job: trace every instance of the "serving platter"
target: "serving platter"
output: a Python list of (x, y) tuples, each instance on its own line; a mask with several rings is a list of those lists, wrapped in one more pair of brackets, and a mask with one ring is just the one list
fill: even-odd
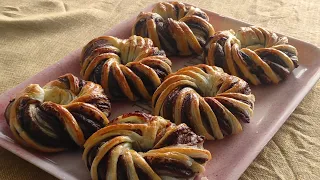
[[(212, 153), (213, 158), (206, 166), (206, 171), (199, 177), (205, 177), (208, 179), (238, 179), (245, 170), (267, 143), (279, 129), (303, 98), (318, 80), (320, 76), (320, 49), (308, 43), (289, 37), (289, 43), (297, 48), (299, 55), (299, 67), (295, 69), (288, 79), (277, 85), (259, 86), (251, 86), (253, 93), (256, 97), (254, 113), (251, 123), (243, 125), (243, 132), (237, 135), (228, 137), (222, 140), (216, 141), (205, 141), (205, 147)], [(21, 146), (14, 141), (4, 117), (4, 111), (10, 99), (14, 98), (16, 94), (29, 84), (38, 84), (42, 85), (66, 73), (72, 73), (78, 77), (80, 71), (79, 58), (81, 49), (78, 49), (67, 56), (55, 64), (49, 67), (15, 87), (3, 93), (0, 97), (0, 145), (20, 157), (26, 160), (60, 179), (90, 179), (89, 173), (81, 159), (81, 150), (50, 154), (40, 153)], [(138, 110), (146, 112), (150, 112), (151, 109), (148, 102), (131, 102), (123, 100), (123, 101), (112, 102), (112, 114), (110, 120), (124, 113)], [(208, 15), (211, 23), (214, 27), (216, 31), (231, 29), (237, 29), (243, 26), (249, 26), (249, 24), (208, 11), (204, 10)], [(122, 38), (127, 38), (130, 36), (131, 28), (137, 16), (135, 16), (117, 25), (105, 34), (115, 36)], [(201, 63), (201, 58), (192, 56), (182, 58), (174, 57), (170, 58), (173, 63), (173, 71), (185, 66)], [(153, 8), (150, 6), (142, 11), (148, 11)]]

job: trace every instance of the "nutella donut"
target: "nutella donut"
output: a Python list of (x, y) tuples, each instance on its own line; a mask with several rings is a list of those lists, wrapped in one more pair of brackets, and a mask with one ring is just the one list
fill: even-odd
[(87, 138), (96, 131), (109, 123), (107, 116), (110, 116), (111, 105), (103, 90), (100, 85), (79, 79), (71, 74), (67, 74), (60, 77), (56, 80), (50, 82), (41, 88), (38, 84), (29, 84), (23, 91), (16, 95), (15, 99), (11, 100), (5, 111), (5, 118), (15, 139), (20, 143), (28, 147), (44, 152), (57, 152), (82, 146)]
[(132, 36), (128, 39), (120, 39), (110, 36), (102, 36), (91, 41), (83, 48), (80, 62), (81, 66), (81, 76), (86, 80), (90, 80), (101, 85), (104, 88), (105, 92), (109, 98), (114, 99), (127, 98), (133, 101), (140, 99), (150, 100), (154, 91), (161, 83), (166, 76), (171, 73), (171, 61), (166, 56), (164, 52), (153, 46), (153, 43), (150, 39), (137, 36)]
[(155, 180), (166, 179), (192, 179), (198, 174), (204, 171), (206, 162), (211, 159), (211, 153), (207, 150), (203, 149), (203, 145), (204, 138), (195, 134), (186, 124), (175, 125), (159, 116), (154, 116), (145, 113), (135, 112), (122, 115), (114, 120), (106, 127), (101, 129), (92, 135), (86, 142), (84, 146), (83, 159), (91, 174), (92, 180), (113, 179), (151, 179)]
[(218, 67), (201, 64), (200, 65), (185, 67), (170, 75), (166, 79), (159, 87), (154, 94), (152, 99), (153, 115), (159, 115), (177, 124), (186, 123), (195, 132), (200, 135), (203, 135), (207, 140), (221, 139), (228, 135), (239, 133), (242, 129), (240, 122), (249, 123), (253, 112), (255, 98), (247, 82), (235, 76), (224, 73), (222, 69)]
[(206, 64), (218, 66), (224, 69), (228, 73), (240, 77), (249, 82), (255, 85), (264, 84), (276, 84), (285, 79), (286, 79), (293, 70), (298, 67), (298, 53), (295, 47), (288, 44), (288, 39), (285, 37), (280, 37), (274, 33), (263, 28), (251, 26), (253, 27), (243, 27), (235, 33), (233, 30), (217, 32), (214, 36), (212, 36), (205, 47), (204, 56)]
[(209, 18), (205, 12), (193, 6), (185, 5), (184, 3), (176, 2), (160, 2), (153, 8), (152, 12), (143, 12), (139, 14), (132, 29), (132, 34), (150, 38), (158, 48), (165, 50), (168, 55), (182, 55), (184, 56), (194, 54), (202, 55), (203, 48), (210, 36), (214, 35), (214, 29), (209, 22)]

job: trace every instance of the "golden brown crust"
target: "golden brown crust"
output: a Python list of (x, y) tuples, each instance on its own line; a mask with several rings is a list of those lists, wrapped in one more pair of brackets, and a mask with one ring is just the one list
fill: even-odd
[(159, 87), (154, 94), (152, 99), (153, 113), (155, 115), (159, 115), (177, 124), (185, 123), (189, 126), (198, 134), (205, 136), (205, 138), (210, 140), (217, 139), (221, 139), (227, 135), (239, 133), (242, 129), (240, 121), (249, 122), (253, 112), (253, 106), (255, 99), (247, 83), (243, 80), (237, 77), (226, 74), (221, 68), (200, 64), (200, 65), (185, 67), (170, 75), (166, 79)]
[(214, 29), (209, 22), (209, 17), (203, 11), (198, 8), (191, 6), (185, 5), (184, 3), (176, 2), (161, 2), (156, 4), (152, 11), (153, 12), (144, 12), (140, 13), (132, 29), (132, 34), (150, 38), (158, 48), (165, 50), (167, 54), (172, 55), (187, 55), (196, 54), (200, 55), (203, 51), (202, 46), (204, 46), (206, 42), (214, 33)]
[(234, 30), (217, 32), (208, 42), (203, 55), (205, 59), (206, 64), (218, 66), (222, 68), (227, 72), (231, 74), (242, 78), (255, 85), (262, 84), (279, 83), (281, 80), (286, 79), (293, 70), (298, 67), (298, 54), (296, 48), (287, 44), (288, 40), (287, 37), (280, 37), (272, 32), (260, 27), (250, 26), (252, 27), (243, 27), (235, 33)]
[(119, 178), (128, 179), (132, 178), (139, 179), (161, 179), (166, 176), (173, 178), (187, 179), (191, 178), (204, 171), (204, 167), (207, 161), (211, 160), (211, 155), (209, 151), (203, 149), (202, 145), (204, 139), (191, 131), (189, 127), (184, 124), (176, 125), (167, 120), (159, 116), (153, 116), (149, 114), (136, 112), (125, 114), (120, 116), (114, 120), (106, 127), (93, 134), (86, 142), (84, 146), (83, 159), (91, 174), (92, 179), (114, 179)]
[(140, 99), (140, 98), (150, 100), (153, 93), (167, 75), (171, 73), (171, 61), (167, 59), (164, 52), (153, 46), (153, 43), (150, 39), (137, 36), (132, 36), (128, 39), (120, 39), (110, 36), (102, 36), (91, 41), (83, 48), (80, 60), (81, 68), (80, 74), (85, 80), (89, 80), (101, 84), (109, 98), (114, 99), (124, 98), (125, 97), (133, 101)]
[(5, 117), (15, 138), (22, 144), (40, 151), (47, 152), (55, 152), (62, 151), (69, 148), (73, 148), (77, 146), (82, 146), (88, 137), (97, 130), (107, 125), (109, 121), (107, 117), (110, 113), (111, 107), (109, 100), (104, 94), (101, 86), (93, 83), (84, 81), (70, 74), (66, 74), (48, 83), (42, 88), (36, 84), (32, 84), (28, 86), (11, 101), (7, 107), (5, 113)]

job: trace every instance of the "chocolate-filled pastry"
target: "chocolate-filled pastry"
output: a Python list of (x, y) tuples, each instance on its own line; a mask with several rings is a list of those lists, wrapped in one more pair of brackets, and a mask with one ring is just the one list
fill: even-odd
[(288, 44), (288, 40), (287, 37), (280, 37), (274, 33), (260, 27), (250, 26), (252, 27), (243, 27), (235, 33), (233, 30), (217, 32), (214, 36), (212, 36), (205, 47), (204, 56), (206, 64), (218, 66), (224, 69), (228, 73), (242, 78), (255, 85), (264, 84), (277, 84), (282, 80), (286, 79), (293, 70), (298, 67), (298, 54), (296, 48)]
[(80, 75), (86, 80), (90, 80), (101, 85), (104, 89), (108, 97), (112, 99), (116, 99), (127, 98), (133, 101), (140, 99), (150, 100), (154, 91), (161, 83), (166, 76), (171, 73), (171, 61), (166, 56), (164, 52), (153, 46), (153, 42), (150, 39), (137, 36), (132, 36), (128, 39), (120, 39), (110, 36), (102, 36), (91, 41), (83, 48), (81, 56), (81, 70)]
[(193, 131), (209, 140), (221, 139), (228, 135), (239, 133), (242, 129), (240, 121), (247, 123), (249, 123), (253, 113), (254, 103), (255, 99), (247, 82), (235, 76), (224, 73), (222, 69), (218, 67), (201, 64), (200, 65), (185, 67), (170, 75), (166, 79), (156, 91), (152, 99), (153, 115), (159, 115), (177, 124), (186, 123)]
[(114, 120), (106, 127), (101, 129), (92, 135), (86, 142), (84, 146), (83, 159), (91, 174), (92, 180), (115, 179), (139, 179), (143, 180), (148, 179), (157, 180), (166, 179), (192, 179), (198, 174), (204, 171), (206, 162), (211, 159), (211, 153), (207, 150), (203, 149), (203, 137), (197, 135), (185, 124), (176, 125), (161, 117), (139, 112), (125, 114), (120, 116)]
[(28, 147), (44, 152), (57, 152), (69, 149), (73, 149), (83, 145), (86, 139), (99, 129), (107, 125), (109, 121), (107, 117), (110, 115), (111, 105), (101, 86), (92, 82), (81, 80), (71, 74), (66, 74), (50, 82), (41, 88), (38, 84), (29, 84), (23, 91), (16, 95), (15, 99), (11, 100), (5, 111), (5, 117), (11, 131), (18, 142)]
[(138, 35), (144, 37), (148, 37), (153, 40), (154, 44), (161, 49), (165, 50), (168, 55), (187, 55), (196, 54), (200, 55), (203, 51), (203, 47), (206, 43), (210, 36), (214, 35), (214, 29), (209, 22), (209, 18), (206, 13), (199, 9), (193, 6), (185, 5), (184, 3), (176, 2), (161, 2), (156, 4), (152, 11), (153, 12), (144, 12), (140, 13), (134, 25), (132, 30), (132, 34)]

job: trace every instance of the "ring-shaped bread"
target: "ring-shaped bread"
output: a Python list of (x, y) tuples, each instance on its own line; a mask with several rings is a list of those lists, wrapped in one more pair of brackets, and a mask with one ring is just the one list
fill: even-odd
[(140, 99), (150, 100), (154, 91), (161, 83), (166, 76), (171, 73), (171, 61), (166, 56), (164, 52), (153, 46), (153, 42), (149, 39), (138, 36), (132, 36), (128, 39), (121, 39), (111, 36), (102, 36), (91, 41), (83, 48), (81, 56), (81, 70), (80, 74), (85, 80), (89, 80), (99, 84), (104, 88), (105, 92), (110, 99), (114, 99), (127, 98), (133, 101)]
[(81, 147), (89, 136), (99, 129), (107, 125), (109, 121), (107, 117), (110, 113), (111, 105), (103, 90), (100, 85), (79, 79), (71, 74), (67, 74), (50, 82), (41, 88), (38, 84), (29, 84), (23, 91), (16, 95), (15, 99), (11, 100), (5, 111), (5, 117), (15, 138), (19, 143), (43, 152), (56, 152), (65, 150), (70, 148)]
[(264, 84), (276, 84), (285, 79), (286, 79), (293, 70), (298, 67), (298, 53), (295, 47), (288, 44), (288, 40), (287, 37), (280, 37), (276, 34), (263, 28), (252, 26), (250, 27), (242, 27), (235, 33), (233, 30), (217, 32), (214, 36), (212, 36), (205, 47), (204, 56), (206, 64), (223, 68), (228, 73), (237, 76), (255, 85)]
[(92, 180), (113, 179), (150, 179), (154, 180), (169, 179), (192, 179), (198, 174), (204, 171), (206, 162), (210, 160), (211, 156), (210, 152), (202, 147), (204, 138), (195, 134), (188, 126), (184, 124), (176, 125), (168, 120), (166, 120), (159, 116), (153, 116), (149, 114), (139, 112), (135, 112), (122, 115), (115, 119), (106, 127), (101, 129), (92, 135), (86, 142), (84, 146), (83, 159), (91, 174)]
[(210, 23), (207, 14), (198, 8), (178, 2), (161, 2), (156, 4), (152, 11), (153, 12), (143, 12), (139, 14), (132, 29), (132, 34), (150, 38), (158, 48), (165, 50), (168, 55), (182, 55), (184, 56), (194, 54), (202, 55), (203, 49), (208, 39), (215, 33), (214, 29)]
[(240, 121), (249, 123), (253, 112), (255, 98), (247, 82), (235, 76), (224, 73), (222, 69), (218, 67), (201, 64), (183, 68), (168, 76), (164, 82), (159, 87), (154, 94), (152, 99), (153, 115), (159, 115), (177, 124), (186, 123), (195, 132), (200, 135), (203, 135), (207, 140), (221, 139), (228, 135), (239, 133), (242, 129)]

